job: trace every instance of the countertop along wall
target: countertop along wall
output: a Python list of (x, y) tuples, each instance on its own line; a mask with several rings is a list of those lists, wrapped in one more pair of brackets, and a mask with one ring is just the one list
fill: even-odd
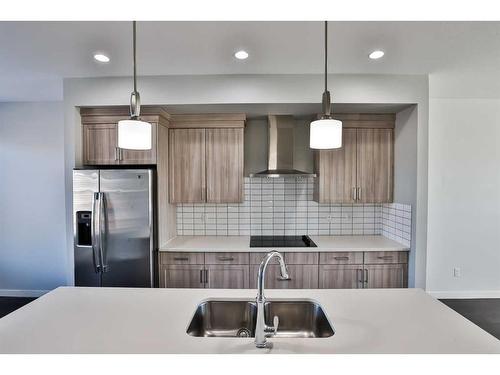
[[(319, 110), (324, 78), (320, 75), (228, 75), (200, 76), (179, 76), (139, 77), (142, 103), (150, 105), (253, 103), (253, 104), (286, 103), (318, 103)], [(415, 287), (425, 287), (425, 263), (418, 259), (425, 259), (427, 222), (427, 151), (428, 101), (428, 77), (424, 75), (330, 75), (329, 81), (334, 93), (333, 99), (336, 103), (399, 104), (417, 104), (418, 120), (418, 160), (417, 164), (418, 182), (416, 210), (416, 252)], [(127, 105), (129, 101), (130, 85), (130, 77), (116, 78), (77, 78), (64, 80), (65, 144), (66, 205), (67, 249), (68, 253), (67, 274), (67, 285), (73, 285), (73, 258), (71, 214), (72, 178), (71, 172), (75, 165), (79, 165), (81, 157), (81, 128), (77, 106)]]

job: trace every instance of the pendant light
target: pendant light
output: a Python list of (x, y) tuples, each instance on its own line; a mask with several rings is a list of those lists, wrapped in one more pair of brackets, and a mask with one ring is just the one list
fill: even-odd
[(325, 86), (322, 101), (323, 114), (319, 120), (311, 122), (310, 127), (310, 148), (315, 149), (333, 149), (342, 147), (342, 122), (331, 117), (331, 105), (330, 92), (328, 91), (327, 80), (327, 65), (328, 57), (327, 53), (328, 31), (328, 21), (325, 21), (324, 25), (325, 39), (325, 56), (324, 79)]
[(126, 120), (122, 120), (118, 122), (118, 147), (123, 149), (144, 150), (152, 149), (152, 126), (150, 123), (140, 120), (140, 96), (137, 90), (136, 63), (136, 21), (133, 21), (133, 92), (131, 93), (130, 104), (130, 119)]

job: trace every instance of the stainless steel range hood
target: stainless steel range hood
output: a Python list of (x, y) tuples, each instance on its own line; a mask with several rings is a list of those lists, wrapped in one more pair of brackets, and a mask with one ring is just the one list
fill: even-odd
[(294, 169), (294, 129), (295, 121), (293, 116), (285, 115), (268, 115), (268, 122), (268, 169), (257, 173), (250, 174), (250, 177), (317, 177), (314, 173), (305, 172)]

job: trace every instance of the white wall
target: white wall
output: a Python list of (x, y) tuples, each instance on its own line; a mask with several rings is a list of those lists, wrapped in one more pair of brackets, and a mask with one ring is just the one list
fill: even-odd
[[(457, 76), (450, 80), (435, 76), (431, 92), (429, 119), (429, 190), (427, 277), (427, 290), (439, 298), (482, 297), (500, 297), (500, 99), (490, 98), (495, 95), (493, 89), (487, 85), (482, 87), (462, 86), (457, 93), (457, 83), (462, 77)], [(462, 277), (453, 277), (453, 267), (460, 267)], [(460, 82), (473, 82), (466, 79)], [(467, 98), (467, 95), (479, 96)]]
[[(418, 146), (417, 142), (418, 136), (418, 107), (412, 106), (396, 114), (394, 157), (394, 178), (395, 182), (394, 191), (394, 202), (408, 204), (412, 206), (412, 234), (411, 249), (409, 259), (409, 287), (414, 287), (416, 282), (416, 269), (425, 270), (426, 259), (425, 252), (421, 253), (419, 257), (416, 256), (417, 243), (417, 239), (415, 235), (417, 226), (417, 214), (418, 210), (417, 203)], [(421, 271), (418, 276), (420, 286), (422, 280), (425, 279), (425, 271)]]
[(65, 213), (64, 154), (64, 127), (62, 102), (39, 102), (35, 103), (0, 103), (0, 295), (14, 295), (37, 296), (47, 290), (66, 284), (68, 271), (67, 264), (67, 249), (65, 239), (66, 228)]
[[(323, 86), (323, 77), (319, 75), (219, 75), (217, 76), (182, 76), (140, 77), (138, 86), (143, 104), (151, 105), (253, 103), (320, 103)], [(417, 198), (416, 203), (417, 213), (416, 222), (415, 277), (414, 286), (425, 288), (425, 263), (427, 220), (427, 156), (428, 104), (428, 77), (423, 75), (332, 75), (329, 79), (333, 96), (333, 101), (337, 103), (408, 104), (417, 104), (417, 116), (418, 122), (417, 139)], [(76, 107), (98, 105), (127, 105), (132, 83), (131, 78), (103, 78), (95, 79), (81, 78), (64, 80), (65, 143), (66, 211), (68, 264), (67, 283), (73, 284), (73, 265), (71, 216), (72, 168), (79, 163), (80, 149), (80, 120)]]

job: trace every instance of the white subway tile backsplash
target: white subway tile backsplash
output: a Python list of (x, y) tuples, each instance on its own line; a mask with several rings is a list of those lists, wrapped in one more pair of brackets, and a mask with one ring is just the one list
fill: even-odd
[(178, 235), (306, 235), (382, 235), (403, 243), (409, 246), (411, 241), (411, 206), (399, 203), (385, 204), (319, 204), (312, 201), (313, 189), (313, 178), (245, 178), (244, 183), (245, 202), (238, 204), (178, 204), (176, 214)]

